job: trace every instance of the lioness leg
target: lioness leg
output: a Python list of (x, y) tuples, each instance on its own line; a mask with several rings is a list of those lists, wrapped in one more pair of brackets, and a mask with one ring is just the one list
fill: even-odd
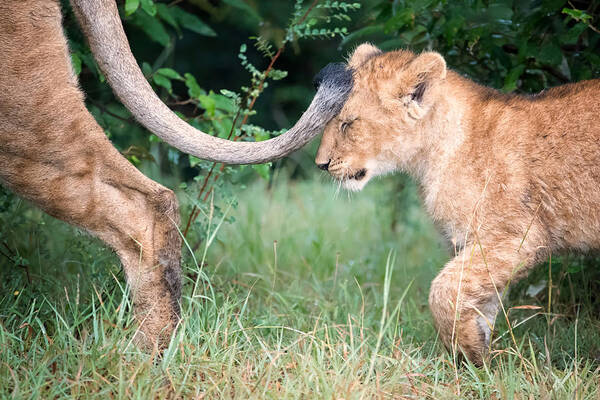
[(475, 364), (481, 365), (488, 349), (491, 331), (499, 306), (501, 297), (507, 285), (523, 277), (537, 261), (539, 253), (528, 244), (524, 247), (521, 239), (496, 243), (492, 246), (486, 247), (475, 245), (468, 246), (446, 265), (432, 283), (429, 298), (430, 308), (442, 341), (448, 349), (455, 349), (460, 352)]
[[(86, 114), (87, 121), (69, 125), (82, 128), (56, 137), (78, 135), (78, 140), (72, 143), (72, 151), (61, 151), (62, 144), (51, 140), (44, 143), (44, 147), (29, 149), (29, 153), (6, 152), (6, 148), (0, 148), (0, 179), (18, 194), (27, 198), (53, 216), (83, 228), (96, 235), (114, 249), (120, 258), (131, 290), (136, 315), (141, 323), (141, 332), (148, 343), (165, 344), (178, 319), (180, 292), (180, 237), (176, 227), (179, 221), (177, 201), (173, 192), (145, 177), (116, 151), (90, 116)], [(35, 133), (16, 130), (14, 136), (22, 140)]]
[(83, 228), (96, 235), (114, 249), (121, 259), (132, 293), (136, 316), (141, 322), (141, 335), (149, 343), (164, 344), (178, 319), (180, 291), (180, 239), (176, 226), (178, 222), (177, 200), (172, 192), (142, 175), (114, 148), (87, 109), (71, 67), (66, 41), (62, 31), (59, 1), (54, 0), (24, 1), (0, 1), (0, 128), (0, 181), (53, 216)]

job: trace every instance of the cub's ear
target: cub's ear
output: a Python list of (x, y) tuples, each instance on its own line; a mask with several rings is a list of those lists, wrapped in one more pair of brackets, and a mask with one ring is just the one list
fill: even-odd
[(382, 53), (382, 51), (375, 46), (369, 43), (365, 43), (358, 46), (353, 52), (349, 59), (348, 65), (352, 68), (356, 68), (362, 64), (367, 60), (372, 57)]
[(424, 52), (409, 63), (406, 69), (411, 100), (422, 103), (427, 90), (436, 84), (445, 79), (447, 71), (446, 63), (444, 59), (439, 53), (433, 52)]
[(426, 116), (434, 103), (437, 95), (439, 83), (443, 81), (446, 77), (446, 62), (440, 54), (433, 52), (426, 52), (421, 54), (406, 64), (398, 67), (398, 72), (395, 76), (395, 81), (390, 86), (390, 91), (387, 91), (386, 102), (391, 107), (403, 107), (411, 118), (418, 120)]

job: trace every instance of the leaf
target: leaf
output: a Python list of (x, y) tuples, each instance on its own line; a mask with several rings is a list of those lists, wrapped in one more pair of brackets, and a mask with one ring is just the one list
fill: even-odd
[(542, 9), (549, 12), (554, 13), (558, 11), (558, 9), (565, 4), (565, 0), (542, 0), (541, 3)]
[(172, 9), (173, 8), (169, 8), (166, 4), (162, 3), (158, 3), (157, 5), (156, 3), (157, 13), (158, 15), (161, 19), (174, 28), (179, 32), (179, 25), (176, 20), (171, 11)]
[(525, 70), (525, 65), (521, 64), (516, 66), (510, 70), (506, 77), (504, 82), (503, 91), (507, 92), (511, 92), (517, 89), (517, 83), (522, 74)]
[(125, 15), (128, 16), (132, 15), (138, 9), (140, 4), (140, 0), (126, 0), (124, 10), (125, 8)]
[(383, 24), (379, 25), (367, 26), (357, 30), (348, 35), (342, 40), (341, 45), (343, 46), (354, 41), (362, 40), (366, 37), (378, 34), (383, 33), (384, 29), (384, 25)]
[(399, 37), (384, 41), (378, 44), (378, 46), (381, 50), (386, 51), (394, 50), (400, 48), (406, 47), (407, 45), (407, 40), (404, 36), (400, 36), (402, 37)]
[(142, 71), (145, 77), (148, 78), (152, 75), (152, 68), (150, 64), (146, 62), (143, 62), (142, 65)]
[(146, 13), (135, 13), (130, 20), (131, 23), (141, 29), (149, 38), (165, 47), (170, 43), (170, 37), (163, 24), (157, 19), (150, 16)]
[(249, 16), (255, 19), (260, 21), (262, 19), (261, 18), (254, 8), (242, 0), (223, 0), (224, 3), (227, 4), (232, 7), (237, 8), (245, 12)]
[(582, 21), (585, 23), (591, 20), (592, 16), (584, 11), (582, 10), (575, 9), (563, 8), (562, 13), (565, 14), (578, 21)]
[(188, 155), (190, 165), (192, 168), (194, 167), (203, 161), (203, 160), (192, 155)]
[(414, 18), (414, 11), (410, 8), (406, 8), (399, 12), (393, 17), (386, 22), (385, 27), (385, 32), (388, 33), (394, 32), (400, 30), (411, 23)]
[(268, 139), (269, 139), (270, 136), (268, 132), (262, 129), (259, 129), (254, 132), (253, 136), (256, 142), (264, 141)]
[(214, 100), (216, 108), (222, 110), (226, 112), (233, 113), (236, 109), (237, 108), (234, 100), (225, 96), (213, 93), (212, 94), (211, 92), (210, 97)]
[(548, 64), (553, 66), (561, 64), (562, 59), (562, 52), (560, 48), (556, 44), (552, 43), (548, 43), (543, 45), (538, 54), (537, 58), (541, 63)]
[(182, 27), (204, 36), (215, 37), (217, 36), (216, 32), (205, 23), (201, 19), (194, 15), (185, 11), (178, 7), (172, 7), (172, 15)]
[(269, 178), (271, 162), (266, 164), (264, 164), (252, 165), (252, 167), (259, 175), (260, 176), (266, 180), (270, 179)]
[(488, 15), (494, 20), (498, 20), (511, 21), (513, 14), (513, 10), (509, 7), (503, 4), (498, 3), (494, 3), (489, 5), (488, 10)]
[(584, 23), (580, 22), (573, 26), (569, 28), (561, 35), (559, 39), (562, 44), (576, 44), (580, 35), (589, 27)]
[(153, 17), (157, 14), (157, 9), (153, 1), (154, 0), (140, 0), (141, 2), (141, 8), (149, 15)]
[(268, 76), (269, 78), (270, 79), (275, 81), (283, 79), (288, 76), (288, 72), (286, 71), (273, 68), (270, 72)]
[(448, 44), (452, 43), (459, 30), (464, 27), (465, 23), (465, 19), (462, 15), (458, 15), (453, 17), (445, 24), (444, 29), (444, 33)]
[(222, 113), (216, 110), (215, 117), (210, 121), (213, 127), (216, 132), (216, 136), (224, 139), (228, 138), (232, 128), (232, 120), (226, 118), (222, 118)]
[(185, 85), (187, 86), (188, 90), (188, 94), (191, 98), (195, 98), (196, 100), (199, 96), (207, 94), (206, 93), (198, 84), (196, 79), (193, 75), (189, 73), (184, 73), (185, 79)]
[(170, 79), (160, 74), (153, 74), (153, 82), (159, 86), (163, 87), (168, 90), (169, 93), (173, 92), (172, 91), (172, 85)]
[(179, 73), (174, 70), (170, 68), (161, 68), (156, 71), (156, 73), (164, 76), (170, 79), (174, 79), (184, 81), (184, 79)]
[(148, 138), (149, 142), (154, 143), (160, 143), (163, 141), (159, 137), (153, 134), (150, 134)]
[(82, 61), (78, 53), (72, 53), (71, 56), (71, 61), (74, 73), (78, 76), (80, 75), (82, 68)]
[(201, 95), (197, 97), (199, 101), (202, 108), (206, 110), (206, 113), (210, 116), (214, 116), (216, 108), (216, 104), (214, 100), (209, 96), (205, 95)]

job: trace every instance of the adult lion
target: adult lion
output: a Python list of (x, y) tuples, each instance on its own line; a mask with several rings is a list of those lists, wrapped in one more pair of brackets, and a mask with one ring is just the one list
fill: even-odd
[[(143, 341), (164, 345), (178, 320), (181, 285), (180, 272), (180, 246), (178, 204), (173, 192), (142, 175), (108, 141), (105, 134), (85, 107), (84, 98), (72, 69), (66, 40), (61, 25), (61, 12), (58, 0), (1, 0), (0, 5), (0, 182), (55, 217), (80, 227), (100, 238), (116, 251), (122, 263), (132, 294), (136, 315), (140, 323)], [(310, 106), (294, 127), (279, 137), (260, 143), (234, 143), (204, 134), (188, 125), (168, 109), (153, 92), (132, 55), (120, 20), (115, 0), (72, 0), (71, 4), (99, 65), (117, 96), (141, 124), (176, 148), (203, 159), (233, 164), (260, 163), (282, 157), (304, 145), (338, 112), (349, 90), (348, 84), (339, 85), (340, 76), (348, 78), (348, 74), (327, 74)]]

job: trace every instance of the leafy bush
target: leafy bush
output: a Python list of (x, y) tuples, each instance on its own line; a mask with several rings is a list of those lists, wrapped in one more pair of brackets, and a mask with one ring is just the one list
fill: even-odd
[(405, 47), (416, 51), (432, 49), (442, 53), (451, 67), (477, 81), (507, 91), (535, 92), (554, 85), (596, 77), (600, 75), (600, 36), (594, 24), (600, 10), (600, 1), (527, 0), (515, 0), (482, 1), (466, 0), (409, 0), (387, 1), (369, 1), (368, 22), (345, 38), (343, 44), (351, 44), (366, 40), (372, 40), (385, 50)]

